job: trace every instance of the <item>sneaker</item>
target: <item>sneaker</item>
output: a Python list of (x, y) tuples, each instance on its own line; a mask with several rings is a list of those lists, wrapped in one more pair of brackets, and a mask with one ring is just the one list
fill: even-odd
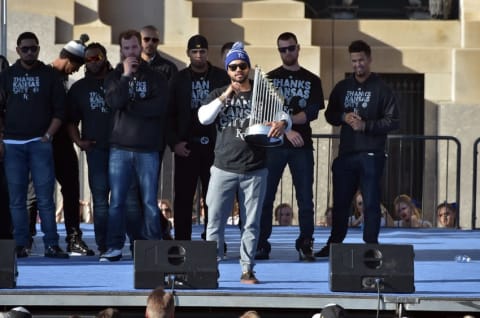
[(99, 261), (102, 262), (108, 262), (119, 261), (122, 257), (122, 250), (120, 249), (115, 249), (111, 248), (101, 255)]
[(62, 250), (58, 245), (54, 245), (50, 246), (47, 246), (45, 250), (44, 256), (46, 257), (53, 258), (60, 258), (64, 259), (69, 258), (69, 255)]
[(25, 258), (29, 256), (28, 249), (26, 247), (22, 246), (16, 246), (15, 250), (17, 258)]
[(296, 248), (299, 253), (299, 259), (300, 261), (311, 262), (315, 261), (315, 258), (313, 254), (313, 239), (311, 238), (300, 238), (296, 240)]
[(314, 254), (315, 257), (329, 257), (329, 245), (325, 245), (322, 249), (315, 253)]
[(243, 272), (241, 276), (240, 282), (244, 284), (259, 284), (259, 282), (255, 275), (253, 271), (245, 271), (247, 272)]
[(265, 248), (260, 248), (256, 250), (255, 259), (258, 260), (268, 260), (269, 258), (269, 251)]
[(72, 235), (69, 239), (67, 243), (67, 252), (72, 256), (91, 256), (95, 255), (94, 251), (88, 248), (88, 247), (84, 241), (83, 241), (79, 235)]

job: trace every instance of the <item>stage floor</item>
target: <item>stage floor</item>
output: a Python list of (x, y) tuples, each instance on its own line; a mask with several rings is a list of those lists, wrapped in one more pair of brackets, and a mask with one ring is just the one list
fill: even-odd
[[(396, 310), (400, 303), (407, 311), (450, 312), (480, 312), (480, 231), (427, 229), (381, 229), (380, 244), (410, 244), (414, 246), (414, 280), (416, 292), (409, 294), (385, 294), (367, 293), (333, 292), (329, 290), (329, 265), (327, 259), (320, 259), (312, 263), (299, 262), (294, 243), (298, 233), (298, 227), (274, 227), (271, 240), (272, 246), (271, 260), (257, 261), (256, 274), (261, 283), (257, 285), (245, 285), (240, 283), (239, 246), (239, 229), (231, 225), (227, 228), (228, 258), (218, 264), (220, 275), (218, 289), (201, 290), (176, 289), (176, 306), (184, 308), (229, 308), (264, 309), (283, 308), (287, 310), (304, 309), (318, 310), (330, 303), (336, 303), (350, 310)], [(128, 246), (124, 247), (124, 256), (121, 261), (112, 263), (99, 263), (98, 256), (84, 257), (72, 257), (66, 260), (44, 258), (40, 232), (35, 238), (34, 250), (30, 257), (18, 260), (19, 275), (16, 289), (0, 289), (0, 305), (6, 308), (22, 305), (29, 307), (109, 307), (144, 307), (149, 290), (134, 289), (133, 262)], [(321, 249), (329, 234), (329, 228), (315, 228), (315, 250)], [(82, 224), (84, 238), (91, 248), (95, 247), (92, 224)], [(362, 243), (360, 229), (350, 229), (345, 243)], [(467, 263), (459, 263), (454, 260), (455, 255), (469, 255), (472, 260)], [(65, 235), (63, 224), (58, 224), (62, 248)], [(200, 239), (201, 226), (194, 226), (194, 239)]]

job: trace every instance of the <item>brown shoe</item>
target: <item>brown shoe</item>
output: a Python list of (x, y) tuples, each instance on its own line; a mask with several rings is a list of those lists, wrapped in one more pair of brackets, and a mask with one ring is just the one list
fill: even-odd
[(244, 284), (258, 284), (260, 283), (258, 280), (255, 276), (253, 271), (245, 271), (247, 272), (243, 272), (241, 276), (240, 282)]

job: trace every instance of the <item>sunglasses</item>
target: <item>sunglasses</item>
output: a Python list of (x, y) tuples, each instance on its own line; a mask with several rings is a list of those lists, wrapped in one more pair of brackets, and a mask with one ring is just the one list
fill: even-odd
[(39, 47), (35, 45), (33, 46), (27, 46), (21, 47), (19, 48), (22, 53), (28, 53), (29, 51), (33, 53), (36, 53), (37, 52)]
[(144, 42), (150, 42), (150, 41), (154, 43), (158, 43), (159, 42), (159, 38), (151, 37), (145, 37), (143, 38)]
[(241, 69), (239, 70), (243, 70), (242, 71), (247, 69), (248, 68), (248, 64), (246, 63), (241, 63), (237, 64), (230, 64), (228, 65), (228, 69), (231, 71), (236, 71), (238, 67), (239, 68)]
[(279, 47), (278, 50), (280, 53), (286, 53), (287, 51), (292, 52), (293, 52), (297, 49), (297, 45), (289, 45), (291, 46), (283, 47)]
[(97, 55), (86, 57), (85, 58), (85, 62), (87, 63), (94, 62), (103, 61), (104, 57), (103, 55), (99, 54)]

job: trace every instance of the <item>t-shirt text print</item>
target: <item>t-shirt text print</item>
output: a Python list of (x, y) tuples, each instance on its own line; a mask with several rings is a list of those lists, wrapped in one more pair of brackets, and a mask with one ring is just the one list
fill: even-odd
[(89, 94), (89, 99), (90, 109), (93, 111), (99, 111), (103, 113), (107, 113), (109, 112), (109, 108), (105, 105), (104, 94), (103, 95), (100, 93), (96, 91), (90, 91)]
[(137, 97), (140, 99), (144, 99), (147, 95), (147, 82), (145, 81), (138, 81), (135, 76), (129, 82), (129, 96), (131, 101), (135, 101)]
[(210, 81), (205, 79), (202, 76), (201, 78), (192, 80), (192, 90), (191, 109), (194, 110), (198, 109), (202, 104), (202, 100), (209, 94), (210, 90)]
[(231, 99), (228, 99), (227, 103), (227, 107), (220, 113), (219, 118), (219, 129), (222, 130), (228, 127), (235, 127), (237, 130), (236, 138), (240, 138), (243, 139), (244, 135), (244, 130), (248, 127), (249, 123), (249, 117), (251, 113), (251, 100), (246, 98), (240, 94), (240, 96), (236, 96)]
[(371, 91), (365, 91), (358, 87), (356, 91), (350, 91), (350, 90), (346, 92), (344, 103), (345, 111), (347, 112), (352, 111), (356, 111), (360, 110), (360, 108), (366, 109), (371, 99), (372, 93)]
[(28, 100), (29, 98), (29, 94), (35, 94), (39, 92), (40, 90), (40, 77), (38, 76), (30, 76), (26, 73), (25, 76), (19, 77), (14, 77), (13, 80), (13, 93), (17, 95), (22, 94), (23, 94), (23, 98), (24, 100)]
[[(291, 75), (287, 78), (277, 78), (273, 79), (273, 84), (279, 91), (285, 99), (285, 111), (291, 114), (293, 110), (288, 106), (297, 104), (302, 109), (307, 106), (307, 102), (310, 97), (311, 93), (312, 84), (309, 80), (294, 79)], [(294, 100), (298, 100), (298, 102), (293, 103)]]

